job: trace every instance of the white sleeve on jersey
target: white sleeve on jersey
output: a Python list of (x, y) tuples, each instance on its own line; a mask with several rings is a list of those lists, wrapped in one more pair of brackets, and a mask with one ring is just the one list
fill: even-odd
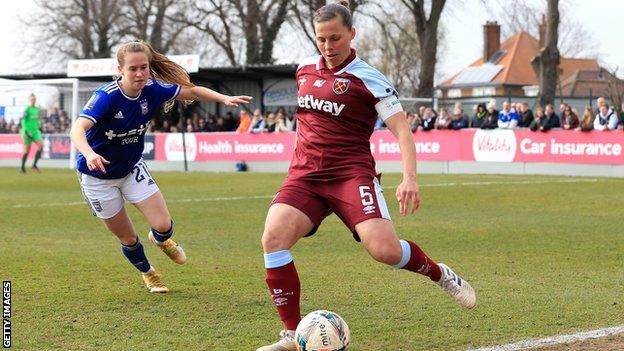
[(378, 113), (379, 117), (384, 121), (388, 118), (397, 113), (403, 111), (402, 106), (398, 98), (394, 95), (391, 95), (381, 99), (376, 105), (375, 103), (375, 108)]

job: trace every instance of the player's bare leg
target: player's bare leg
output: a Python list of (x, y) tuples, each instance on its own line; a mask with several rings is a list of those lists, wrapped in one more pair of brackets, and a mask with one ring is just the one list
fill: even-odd
[(159, 190), (147, 199), (143, 201), (134, 204), (145, 217), (150, 225), (151, 229), (148, 234), (149, 240), (156, 245), (174, 262), (178, 264), (184, 264), (187, 259), (184, 250), (176, 242), (171, 239), (174, 230), (174, 226), (165, 201)]
[(300, 286), (299, 279), (290, 251), (298, 240), (313, 230), (314, 224), (303, 212), (287, 204), (275, 203), (269, 209), (262, 238), (262, 244), (264, 253), (266, 273), (266, 281), (271, 295), (284, 326), (284, 330), (279, 333), (280, 338), (276, 343), (258, 348), (257, 351), (296, 351), (294, 332), (301, 318), (300, 313)]
[(438, 264), (433, 260), (412, 241), (400, 240), (397, 236), (391, 221), (384, 219), (370, 219), (356, 225), (356, 230), (369, 254), (375, 259), (380, 262), (427, 276), (451, 296), (462, 306), (468, 308), (474, 307), (476, 303), (476, 294), (471, 285), (456, 274), (446, 264)]
[(122, 252), (129, 262), (135, 266), (142, 274), (143, 281), (150, 292), (155, 293), (165, 293), (169, 291), (161, 280), (159, 275), (149, 263), (148, 259), (145, 255), (143, 247), (134, 229), (133, 225), (123, 207), (115, 216), (103, 220), (108, 229), (118, 238), (122, 246)]

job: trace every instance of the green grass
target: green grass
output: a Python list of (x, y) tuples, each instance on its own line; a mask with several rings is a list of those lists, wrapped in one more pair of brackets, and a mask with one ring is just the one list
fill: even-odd
[[(302, 281), (302, 310), (329, 309), (340, 313), (352, 329), (352, 350), (457, 350), (624, 324), (624, 240), (622, 230), (624, 180), (529, 176), (421, 175), (422, 206), (416, 216), (400, 217), (392, 194), (400, 176), (384, 175), (387, 199), (399, 234), (418, 242), (433, 258), (448, 264), (473, 284), (479, 296), (477, 308), (465, 312), (424, 277), (375, 263), (334, 215), (328, 218), (315, 236), (303, 240), (292, 250)], [(281, 326), (265, 288), (260, 238), (268, 203), (282, 181), (284, 174), (154, 173), (176, 223), (176, 239), (184, 246), (190, 261), (184, 266), (176, 266), (154, 247), (146, 243), (147, 254), (173, 292), (161, 296), (146, 293), (138, 273), (123, 259), (116, 241), (82, 201), (74, 171), (45, 169), (42, 174), (18, 175), (17, 169), (0, 168), (0, 278), (13, 282), (13, 349), (20, 350), (250, 350), (275, 339)], [(131, 205), (128, 210), (145, 244), (148, 225)], [(216, 197), (254, 196), (258, 198), (214, 201)], [(442, 183), (455, 183), (459, 185), (433, 186)]]

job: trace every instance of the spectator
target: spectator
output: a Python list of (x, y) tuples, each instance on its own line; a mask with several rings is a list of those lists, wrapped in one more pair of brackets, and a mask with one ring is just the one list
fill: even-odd
[(584, 114), (580, 122), (580, 123), (579, 127), (575, 130), (585, 131), (589, 131), (593, 130), (594, 118), (595, 117), (593, 113), (593, 112), (589, 106), (586, 106), (584, 110)]
[(195, 131), (196, 130), (195, 126), (193, 122), (193, 118), (190, 117), (185, 119), (185, 124), (184, 131), (188, 133), (191, 133)]
[(552, 104), (548, 104), (544, 111), (544, 116), (540, 118), (537, 130), (545, 132), (553, 128), (560, 128), (560, 120), (558, 115), (554, 112), (554, 108)]
[(284, 121), (287, 128), (291, 131), (295, 131), (297, 126), (297, 122), (294, 114), (287, 114), (283, 112), (280, 111), (276, 114), (276, 118), (279, 118), (280, 115), (284, 117)]
[(444, 129), (448, 129), (452, 121), (447, 109), (446, 108), (442, 108), (440, 112), (440, 116), (437, 119), (435, 123), (435, 129), (441, 130)]
[(234, 131), (236, 130), (238, 125), (239, 125), (239, 121), (236, 120), (232, 111), (227, 111), (223, 119), (224, 131)]
[(624, 128), (624, 101), (621, 105), (620, 113), (619, 116), (620, 124), (622, 124)]
[(424, 109), (424, 113), (422, 116), (422, 124), (421, 129), (424, 131), (429, 131), (435, 128), (436, 122), (436, 116), (431, 108), (427, 107)]
[(225, 118), (221, 116), (217, 116), (216, 120), (215, 121), (214, 131), (217, 132), (223, 132), (230, 131), (227, 126), (225, 122)]
[(518, 115), (515, 111), (511, 109), (511, 104), (508, 102), (503, 102), (503, 110), (499, 112), (498, 119), (498, 128), (503, 129), (512, 129), (516, 127), (519, 119)]
[(276, 118), (274, 114), (271, 113), (267, 115), (266, 120), (266, 124), (265, 131), (271, 133), (276, 131), (277, 123)]
[(251, 122), (251, 118), (246, 110), (242, 109), (240, 112), (240, 117), (238, 126), (236, 130), (237, 133), (245, 133), (249, 131), (250, 130)]
[(207, 130), (207, 126), (206, 119), (202, 117), (200, 117), (197, 122), (197, 132), (206, 132)]
[(55, 107), (53, 107), (50, 112), (50, 113), (47, 118), (50, 123), (55, 124), (59, 122), (59, 109)]
[(599, 106), (599, 112), (596, 116), (594, 122), (594, 130), (606, 131), (613, 130), (617, 129), (618, 117), (614, 111), (605, 103)]
[(423, 117), (425, 113), (425, 111), (427, 107), (423, 105), (421, 105), (418, 110), (418, 116)]
[(468, 120), (467, 116), (463, 113), (461, 106), (458, 102), (455, 106), (453, 115), (451, 119), (451, 122), (449, 126), (449, 129), (457, 130), (461, 129), (469, 127), (468, 126)]
[(471, 120), (470, 127), (473, 128), (481, 128), (485, 119), (487, 112), (485, 104), (481, 103), (477, 105), (476, 106), (476, 110), (473, 119)]
[(498, 116), (499, 112), (496, 110), (495, 106), (495, 102), (496, 101), (492, 100), (488, 103), (487, 108), (487, 110), (485, 118), (481, 126), (481, 129), (494, 129), (498, 128)]
[(594, 114), (596, 115), (600, 113), (600, 106), (605, 105), (609, 106), (608, 105), (605, 98), (603, 97), (598, 97), (596, 101), (596, 109)]
[(527, 102), (523, 102), (518, 104), (519, 108), (519, 116), (518, 127), (524, 128), (528, 128), (533, 120), (534, 119), (533, 112), (529, 107), (529, 106)]
[(268, 118), (270, 118), (272, 114), (273, 115), (275, 116), (276, 121), (275, 132), (288, 132), (292, 131), (288, 126), (286, 122), (286, 118), (285, 118), (284, 114), (279, 113), (276, 115), (273, 113), (269, 113)]
[(561, 103), (559, 107), (560, 114), (558, 115), (563, 116), (566, 106), (567, 107), (569, 106), (565, 103)]
[(67, 114), (67, 112), (61, 109), (59, 112), (58, 132), (61, 133), (68, 133), (70, 129), (71, 125), (71, 121)]
[(561, 128), (565, 129), (566, 130), (572, 130), (576, 129), (579, 125), (579, 119), (577, 115), (569, 105), (566, 105), (565, 107), (562, 115), (560, 121)]
[(252, 133), (261, 133), (266, 131), (267, 123), (266, 119), (257, 109), (258, 113), (258, 114), (254, 113), (254, 117), (251, 121), (251, 124), (249, 128), (249, 132)]
[(543, 120), (545, 120), (545, 116), (544, 109), (541, 107), (537, 107), (535, 115), (533, 121), (530, 123), (529, 128), (532, 131), (538, 131)]

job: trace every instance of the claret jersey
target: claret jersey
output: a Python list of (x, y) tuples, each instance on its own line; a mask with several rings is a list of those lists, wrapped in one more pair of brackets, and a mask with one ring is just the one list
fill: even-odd
[(342, 65), (331, 69), (327, 68), (321, 55), (305, 59), (299, 66), (296, 76), (298, 91), (298, 107), (296, 113), (298, 124), (296, 145), (288, 177), (315, 180), (331, 180), (360, 175), (375, 176), (375, 162), (370, 150), (370, 138), (373, 132), (375, 123), (379, 116), (384, 119), (402, 110), (397, 93), (391, 83), (378, 71), (357, 57), (353, 49), (351, 53)]
[(85, 157), (81, 153), (77, 153), (77, 170), (85, 174), (104, 179), (115, 179), (125, 177), (132, 169), (142, 156), (144, 145), (144, 136), (148, 128), (150, 119), (163, 103), (177, 97), (180, 91), (180, 86), (150, 79), (137, 97), (130, 97), (125, 95), (119, 86), (117, 80), (107, 84), (95, 91), (80, 113), (80, 118), (87, 118), (96, 123), (86, 133), (87, 140), (92, 149), (111, 163), (106, 166), (107, 173), (103, 174), (98, 171), (90, 171), (87, 166)]

